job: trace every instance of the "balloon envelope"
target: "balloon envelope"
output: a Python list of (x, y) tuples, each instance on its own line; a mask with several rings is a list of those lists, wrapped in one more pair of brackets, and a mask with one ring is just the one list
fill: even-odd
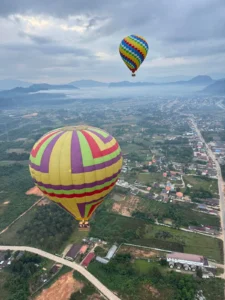
[(146, 57), (148, 52), (148, 44), (146, 40), (142, 37), (137, 35), (132, 35), (125, 37), (121, 42), (121, 43), (119, 47), (119, 51), (122, 59), (129, 69), (134, 73), (140, 66)]
[(83, 125), (85, 126), (73, 126), (57, 129), (48, 133), (41, 138), (36, 143), (31, 151), (29, 167), (31, 175), (35, 183), (44, 194), (69, 212), (78, 220), (89, 220), (95, 210), (103, 201), (105, 196), (111, 191), (115, 184), (119, 175), (122, 165), (122, 157), (120, 148), (117, 141), (110, 135), (101, 129)]

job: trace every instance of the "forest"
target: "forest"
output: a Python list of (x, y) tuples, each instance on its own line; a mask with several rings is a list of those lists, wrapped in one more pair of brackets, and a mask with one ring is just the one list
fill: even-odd
[(22, 229), (18, 231), (19, 236), (23, 239), (25, 244), (29, 245), (49, 251), (56, 251), (61, 248), (64, 242), (67, 241), (72, 232), (75, 228), (77, 224), (72, 216), (59, 207), (55, 204), (49, 204), (51, 205), (41, 206), (38, 207), (34, 217), (30, 222), (25, 225)]

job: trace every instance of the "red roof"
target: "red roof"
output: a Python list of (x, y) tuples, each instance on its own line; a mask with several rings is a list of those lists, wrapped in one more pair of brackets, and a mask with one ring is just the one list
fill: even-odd
[(82, 263), (82, 266), (87, 267), (91, 261), (95, 256), (95, 254), (96, 253), (92, 252), (88, 254)]

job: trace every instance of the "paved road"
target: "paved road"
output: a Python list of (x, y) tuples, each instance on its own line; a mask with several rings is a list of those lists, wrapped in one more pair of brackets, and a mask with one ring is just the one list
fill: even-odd
[(30, 247), (22, 246), (0, 246), (0, 250), (5, 250), (22, 251), (26, 251), (37, 254), (41, 256), (49, 259), (56, 262), (67, 266), (77, 271), (83, 275), (87, 279), (105, 296), (109, 299), (112, 300), (121, 300), (107, 288), (96, 278), (84, 268), (74, 262), (71, 262), (67, 260), (49, 253), (39, 249)]
[[(214, 154), (211, 150), (208, 145), (205, 141), (201, 134), (201, 133), (196, 124), (193, 120), (191, 120), (194, 127), (199, 137), (203, 143), (205, 143), (207, 150), (208, 154), (211, 158), (215, 164), (216, 166), (218, 181), (218, 186), (220, 198), (220, 199), (221, 220), (222, 236), (224, 243), (225, 241), (225, 206), (224, 197), (223, 186), (224, 186), (222, 177), (221, 170), (220, 166)], [(224, 248), (224, 263), (225, 261), (225, 246)], [(225, 278), (225, 272), (224, 274), (224, 280)]]

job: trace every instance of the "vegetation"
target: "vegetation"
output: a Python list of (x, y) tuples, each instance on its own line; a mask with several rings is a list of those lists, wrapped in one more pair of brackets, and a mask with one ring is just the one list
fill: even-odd
[[(25, 194), (27, 190), (33, 186), (33, 183), (29, 173), (28, 167), (20, 164), (11, 164), (13, 165), (0, 166), (0, 205), (0, 230), (4, 229), (7, 226), (21, 214), (31, 206), (38, 198), (34, 196), (28, 196)], [(2, 205), (5, 201), (6, 205)]]
[(90, 296), (96, 293), (98, 294), (98, 292), (94, 286), (82, 275), (76, 271), (73, 272), (73, 277), (77, 280), (84, 283), (84, 286), (81, 291), (78, 291), (72, 294), (70, 298), (70, 300), (88, 300)]
[(193, 300), (196, 293), (199, 289), (201, 287), (205, 296), (213, 293), (215, 287), (219, 289), (219, 295), (217, 299), (223, 300), (222, 294), (223, 290), (220, 280), (214, 279), (210, 280), (211, 286), (206, 288), (207, 283), (201, 279), (196, 280), (190, 275), (185, 275), (171, 271), (165, 267), (156, 262), (150, 263), (146, 261), (137, 260), (133, 265), (132, 258), (128, 252), (123, 254), (117, 254), (106, 266), (95, 261), (90, 263), (88, 270), (109, 288), (114, 291), (117, 291), (122, 299), (134, 299), (134, 295), (137, 300), (147, 300), (155, 299), (155, 297), (160, 300)]
[[(109, 242), (128, 243), (145, 246), (181, 252), (197, 254), (203, 255), (211, 259), (214, 259), (219, 262), (223, 262), (223, 244), (221, 240), (202, 235), (187, 232), (167, 227), (163, 227), (151, 224), (152, 223), (147, 220), (136, 219), (105, 212), (104, 208), (100, 208), (96, 215), (95, 220), (92, 221), (91, 226), (90, 236), (97, 237)], [(162, 231), (170, 233), (166, 239), (158, 234), (157, 233)]]
[(73, 229), (75, 228), (76, 224), (73, 217), (53, 203), (52, 205), (38, 207), (34, 217), (30, 223), (26, 224), (23, 228), (18, 231), (19, 236), (22, 238), (27, 245), (30, 245), (50, 251), (55, 251), (60, 248), (65, 241), (69, 238)]
[(10, 295), (9, 300), (15, 300), (13, 299), (21, 300), (28, 299), (31, 293), (34, 283), (36, 279), (40, 274), (40, 269), (39, 265), (42, 261), (42, 258), (40, 256), (31, 254), (26, 252), (20, 259), (12, 261), (11, 265), (8, 268), (9, 276), (7, 281), (4, 287), (9, 291)]

